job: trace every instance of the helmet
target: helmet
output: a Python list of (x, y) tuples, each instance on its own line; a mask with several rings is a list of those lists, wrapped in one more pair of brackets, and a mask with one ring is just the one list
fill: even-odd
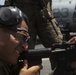
[(6, 7), (0, 7), (0, 28), (1, 26), (4, 27), (2, 26), (6, 27), (9, 26), (13, 26), (17, 25), (21, 22), (22, 18), (22, 14), (21, 10), (14, 6), (8, 6)]

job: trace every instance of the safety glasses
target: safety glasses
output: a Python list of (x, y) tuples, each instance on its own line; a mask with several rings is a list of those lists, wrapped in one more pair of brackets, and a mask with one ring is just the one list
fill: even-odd
[(30, 37), (28, 33), (28, 31), (23, 28), (11, 27), (13, 28), (8, 27), (10, 28), (5, 28), (13, 32), (13, 34), (17, 39), (23, 43), (25, 43), (29, 41)]

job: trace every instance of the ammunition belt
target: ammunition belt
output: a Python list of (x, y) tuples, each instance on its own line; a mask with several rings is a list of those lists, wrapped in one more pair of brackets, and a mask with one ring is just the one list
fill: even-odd
[(22, 2), (29, 3), (33, 3), (38, 4), (39, 3), (38, 0), (16, 0), (16, 2)]

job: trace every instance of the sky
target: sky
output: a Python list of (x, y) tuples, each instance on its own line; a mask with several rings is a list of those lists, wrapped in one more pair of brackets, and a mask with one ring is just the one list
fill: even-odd
[(4, 4), (4, 0), (0, 0), (0, 5), (3, 5)]

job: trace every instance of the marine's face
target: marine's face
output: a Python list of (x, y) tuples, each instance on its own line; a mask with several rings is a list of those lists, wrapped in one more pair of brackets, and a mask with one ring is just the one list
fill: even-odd
[(16, 32), (15, 32), (11, 30), (5, 29), (1, 29), (0, 32), (0, 59), (3, 61), (7, 63), (13, 64), (17, 63), (17, 60), (20, 55), (20, 54), (24, 49), (26, 51), (28, 48), (28, 44), (23, 41), (25, 40), (22, 40), (28, 36), (27, 29), (28, 31), (28, 29), (25, 22), (23, 21), (19, 26), (19, 28), (20, 30)]

